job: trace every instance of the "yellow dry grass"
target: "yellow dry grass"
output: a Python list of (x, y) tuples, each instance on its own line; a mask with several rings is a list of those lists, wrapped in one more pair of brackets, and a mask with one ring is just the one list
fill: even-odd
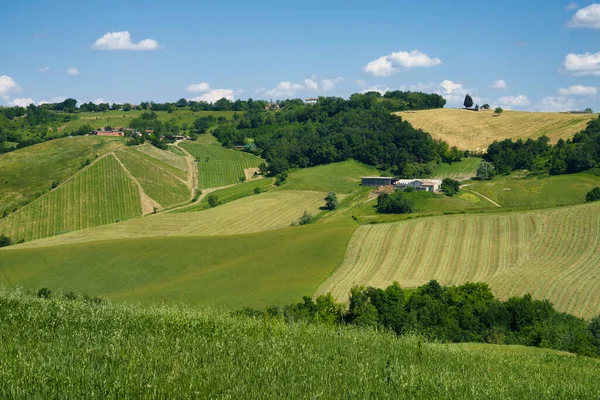
[(289, 191), (275, 191), (249, 197), (200, 212), (158, 214), (104, 226), (61, 235), (43, 240), (28, 242), (13, 248), (44, 247), (70, 243), (76, 243), (117, 239), (159, 236), (208, 236), (241, 234), (264, 231), (288, 227), (293, 222), (299, 219), (305, 210), (312, 215), (318, 214), (320, 207), (324, 205), (324, 198), (327, 193), (306, 191)]
[(546, 210), (492, 215), (451, 216), (438, 218), (420, 219), (388, 224), (362, 226), (353, 235), (342, 266), (318, 288), (316, 295), (331, 292), (339, 300), (346, 300), (351, 286), (358, 285), (384, 287), (397, 280), (403, 287), (416, 287), (434, 278), (442, 284), (457, 284), (480, 281), (488, 283), (496, 295), (503, 299), (528, 293), (539, 299), (549, 299), (559, 310), (587, 318), (600, 314), (600, 203)]
[(597, 116), (592, 114), (575, 114), (539, 112), (505, 111), (499, 116), (495, 116), (492, 110), (476, 112), (462, 109), (436, 109), (411, 112), (395, 112), (412, 125), (429, 133), (436, 139), (441, 139), (452, 146), (456, 146), (460, 149), (483, 152), (493, 140), (536, 138), (542, 135), (548, 136), (553, 143), (561, 138), (566, 139), (585, 128), (589, 120)]

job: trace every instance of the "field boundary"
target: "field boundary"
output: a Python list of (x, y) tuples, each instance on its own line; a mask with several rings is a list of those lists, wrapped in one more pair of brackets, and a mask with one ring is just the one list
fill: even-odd
[(142, 210), (142, 216), (153, 213), (156, 206), (157, 209), (162, 208), (162, 206), (148, 195), (147, 195), (138, 181), (125, 166), (119, 158), (114, 153), (113, 155), (117, 161), (131, 180), (135, 183), (139, 190), (140, 195), (140, 199)]

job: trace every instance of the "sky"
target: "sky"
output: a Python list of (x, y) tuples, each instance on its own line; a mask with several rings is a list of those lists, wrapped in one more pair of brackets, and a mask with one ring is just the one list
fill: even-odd
[(30, 103), (57, 102), (71, 96), (81, 102), (138, 103), (142, 101), (175, 101), (182, 98), (213, 102), (223, 97), (231, 99), (277, 99), (328, 96), (348, 97), (353, 93), (369, 91), (408, 90), (440, 94), (446, 98), (448, 107), (460, 107), (467, 92), (478, 105), (486, 103), (516, 110), (551, 111), (579, 110), (588, 107), (600, 112), (600, 4), (554, 0), (472, 0), (356, 1), (352, 0), (255, 2), (245, 0), (213, 1), (75, 1), (0, 1), (0, 105), (26, 105)]

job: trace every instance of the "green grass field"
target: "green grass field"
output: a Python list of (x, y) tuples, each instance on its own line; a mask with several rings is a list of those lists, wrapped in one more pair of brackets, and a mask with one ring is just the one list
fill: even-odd
[(351, 287), (357, 284), (384, 287), (397, 280), (403, 287), (416, 287), (434, 278), (442, 284), (456, 284), (481, 281), (488, 283), (498, 297), (505, 299), (510, 296), (531, 293), (534, 298), (551, 300), (558, 310), (589, 318), (600, 313), (600, 275), (597, 268), (600, 258), (600, 203), (544, 210), (486, 215), (471, 215), (425, 218), (387, 224), (361, 226), (352, 238), (342, 266), (319, 288), (318, 293), (333, 292), (338, 299), (345, 299)]
[(264, 160), (248, 153), (224, 148), (219, 145), (206, 144), (197, 142), (197, 143), (184, 142), (179, 145), (197, 159), (199, 187), (201, 189), (219, 187), (228, 185), (240, 182), (240, 178), (245, 176), (244, 169), (258, 167)]
[(184, 153), (177, 154), (173, 152), (159, 149), (151, 144), (143, 144), (145, 145), (137, 146), (133, 147), (134, 149), (154, 158), (175, 168), (175, 170), (171, 169), (169, 171), (183, 179), (187, 179), (187, 172), (188, 166), (185, 157), (183, 157)]
[(433, 179), (439, 179), (449, 178), (462, 181), (463, 180), (470, 179), (476, 176), (477, 168), (483, 159), (476, 157), (471, 157), (469, 158), (463, 158), (461, 161), (450, 164), (443, 163), (437, 166), (433, 173)]
[(348, 327), (332, 329), (323, 326), (298, 324), (287, 325), (277, 320), (240, 318), (214, 311), (185, 308), (118, 306), (113, 305), (95, 306), (80, 300), (40, 299), (15, 291), (2, 290), (0, 294), (0, 339), (3, 344), (0, 348), (0, 398), (221, 398), (244, 399), (319, 398), (438, 399), (596, 399), (600, 390), (600, 364), (598, 360), (568, 355), (541, 349), (525, 349), (514, 346), (420, 344), (417, 338)]
[(0, 232), (10, 237), (15, 242), (22, 239), (29, 240), (52, 236), (62, 233), (88, 228), (130, 218), (141, 215), (141, 208), (139, 191), (137, 187), (126, 174), (122, 167), (112, 155), (108, 155), (60, 186), (6, 218), (0, 220)]
[(320, 207), (325, 204), (324, 198), (326, 194), (321, 192), (295, 191), (273, 191), (252, 196), (235, 201), (203, 211), (183, 213), (161, 213), (119, 223), (67, 234), (41, 241), (25, 243), (19, 246), (30, 247), (49, 246), (68, 243), (89, 242), (111, 239), (118, 239), (160, 236), (198, 236), (233, 235), (265, 231), (289, 227), (291, 223), (298, 220), (305, 210), (315, 216), (320, 212)]
[(126, 168), (138, 182), (146, 194), (158, 203), (161, 207), (168, 207), (183, 203), (191, 199), (190, 189), (184, 181), (178, 176), (182, 171), (154, 158), (133, 149), (126, 149), (116, 153), (116, 155)]
[(349, 160), (343, 162), (324, 165), (308, 168), (296, 170), (290, 173), (288, 179), (281, 189), (306, 190), (312, 190), (326, 192), (332, 191), (338, 193), (349, 193), (354, 191), (360, 189), (361, 179), (362, 176), (380, 176), (381, 172), (374, 167), (363, 164), (353, 160)]
[(5, 211), (10, 211), (34, 199), (36, 195), (48, 190), (54, 181), (61, 182), (67, 179), (80, 169), (82, 164), (88, 159), (93, 161), (96, 155), (101, 156), (117, 148), (122, 147), (124, 142), (122, 138), (115, 138), (91, 136), (87, 137), (76, 137), (52, 140), (0, 155), (0, 215)]
[(482, 152), (495, 140), (536, 138), (543, 135), (548, 136), (553, 143), (561, 138), (566, 139), (585, 128), (587, 124), (592, 118), (596, 118), (598, 114), (572, 114), (552, 112), (541, 112), (505, 111), (498, 117), (491, 111), (481, 111), (477, 112), (461, 109), (443, 109), (437, 109), (395, 113), (415, 127), (431, 134), (433, 138), (443, 140), (451, 146), (456, 146), (460, 149)]

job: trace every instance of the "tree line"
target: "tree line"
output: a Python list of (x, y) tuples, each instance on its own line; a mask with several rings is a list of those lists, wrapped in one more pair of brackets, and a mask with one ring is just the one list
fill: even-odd
[(528, 294), (521, 297), (512, 297), (505, 301), (497, 300), (486, 283), (468, 283), (458, 286), (443, 286), (434, 280), (412, 291), (402, 289), (396, 282), (384, 289), (369, 287), (353, 287), (350, 293), (348, 306), (335, 302), (331, 294), (319, 296), (314, 300), (306, 295), (300, 303), (281, 306), (271, 306), (262, 311), (249, 308), (238, 310), (236, 314), (257, 317), (271, 316), (280, 318), (290, 323), (317, 323), (329, 325), (354, 325), (375, 329), (388, 329), (399, 335), (410, 334), (419, 334), (430, 340), (446, 342), (476, 342), (498, 344), (514, 344), (547, 348), (571, 352), (576, 354), (595, 357), (600, 356), (600, 315), (588, 321), (566, 313), (558, 312), (548, 300), (535, 300)]

